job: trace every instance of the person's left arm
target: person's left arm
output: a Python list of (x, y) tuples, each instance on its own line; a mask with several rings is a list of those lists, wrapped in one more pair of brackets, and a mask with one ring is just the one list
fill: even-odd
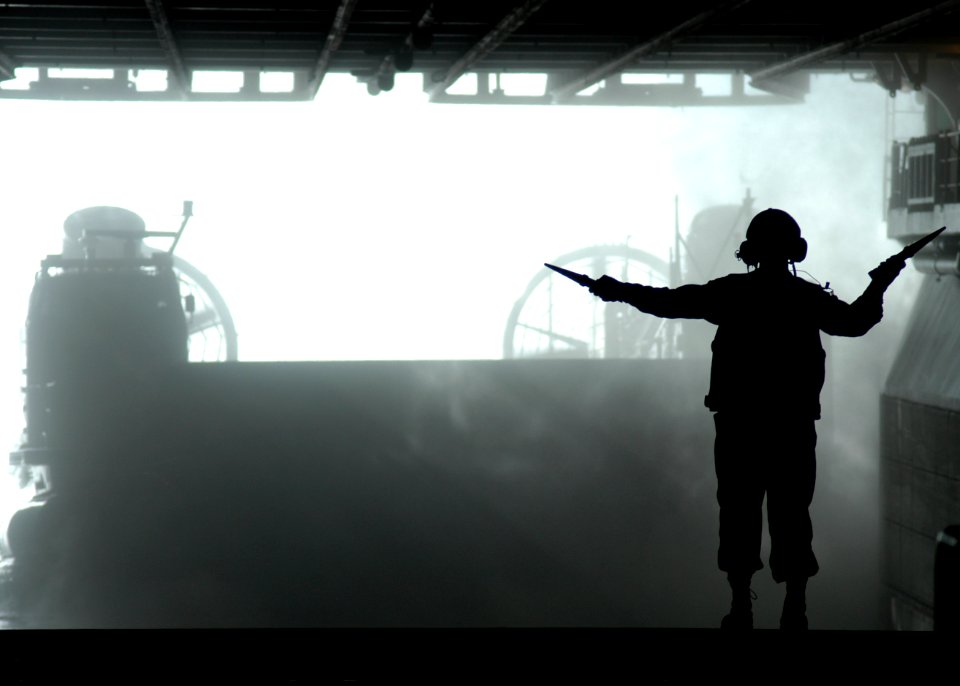
[(852, 337), (862, 336), (881, 320), (883, 315), (883, 294), (904, 267), (906, 262), (902, 259), (895, 256), (886, 260), (871, 273), (871, 282), (860, 296), (849, 304), (832, 295), (823, 294), (824, 300), (820, 309), (819, 327), (827, 334)]
[(644, 312), (665, 318), (713, 319), (715, 298), (711, 285), (685, 285), (674, 288), (660, 288), (638, 284), (624, 283), (604, 275), (589, 288), (591, 292), (607, 302), (624, 302)]

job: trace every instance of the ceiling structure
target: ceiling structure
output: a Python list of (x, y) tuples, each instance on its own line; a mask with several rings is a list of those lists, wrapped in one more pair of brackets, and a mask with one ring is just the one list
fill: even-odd
[[(371, 95), (391, 90), (397, 72), (422, 73), (424, 89), (435, 102), (507, 102), (555, 104), (692, 104), (764, 102), (803, 97), (810, 72), (846, 71), (871, 75), (892, 91), (905, 84), (920, 87), (928, 58), (960, 58), (960, 1), (855, 4), (856, 14), (836, 11), (843, 4), (821, 0), (787, 3), (776, 0), (678, 0), (656, 4), (598, 0), (587, 3), (561, 0), (319, 0), (315, 2), (215, 0), (29, 0), (0, 6), (0, 98), (251, 100), (314, 98), (329, 73), (348, 73), (365, 83)], [(197, 83), (200, 72), (234, 71), (240, 80), (232, 92), (204, 92)], [(513, 95), (500, 85), (504, 75), (542, 74), (542, 92)], [(723, 96), (707, 96), (697, 85), (696, 76), (707, 74), (729, 74), (729, 89)], [(463, 75), (477, 74), (475, 92), (447, 91)], [(139, 76), (157, 70), (160, 86), (145, 87)], [(265, 74), (287, 78), (280, 88), (264, 87)], [(630, 77), (639, 74), (670, 74), (661, 82)], [(91, 74), (69, 69), (108, 70)]]

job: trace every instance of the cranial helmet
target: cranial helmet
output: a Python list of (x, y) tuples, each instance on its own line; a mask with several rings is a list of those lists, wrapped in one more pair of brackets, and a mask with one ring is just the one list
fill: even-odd
[(750, 267), (756, 267), (765, 257), (795, 263), (804, 260), (807, 252), (807, 242), (802, 238), (799, 225), (789, 214), (781, 210), (771, 208), (760, 212), (752, 219), (747, 229), (746, 238), (736, 253), (737, 257)]

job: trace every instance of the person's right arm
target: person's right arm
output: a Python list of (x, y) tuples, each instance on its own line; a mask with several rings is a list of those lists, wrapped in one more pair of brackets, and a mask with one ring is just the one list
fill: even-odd
[(713, 314), (713, 300), (711, 287), (707, 285), (685, 285), (674, 288), (660, 288), (637, 284), (623, 283), (611, 277), (604, 275), (589, 288), (591, 292), (607, 302), (624, 302), (642, 311), (659, 317), (670, 318), (711, 319)]

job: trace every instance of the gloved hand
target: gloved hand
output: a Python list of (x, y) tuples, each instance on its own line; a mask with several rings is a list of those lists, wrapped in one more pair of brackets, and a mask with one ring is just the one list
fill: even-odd
[(625, 296), (625, 284), (604, 274), (589, 287), (590, 292), (608, 302), (614, 302), (621, 301)]
[(868, 273), (874, 284), (884, 290), (893, 282), (904, 268), (906, 264), (906, 259), (897, 255), (886, 259), (876, 268)]

